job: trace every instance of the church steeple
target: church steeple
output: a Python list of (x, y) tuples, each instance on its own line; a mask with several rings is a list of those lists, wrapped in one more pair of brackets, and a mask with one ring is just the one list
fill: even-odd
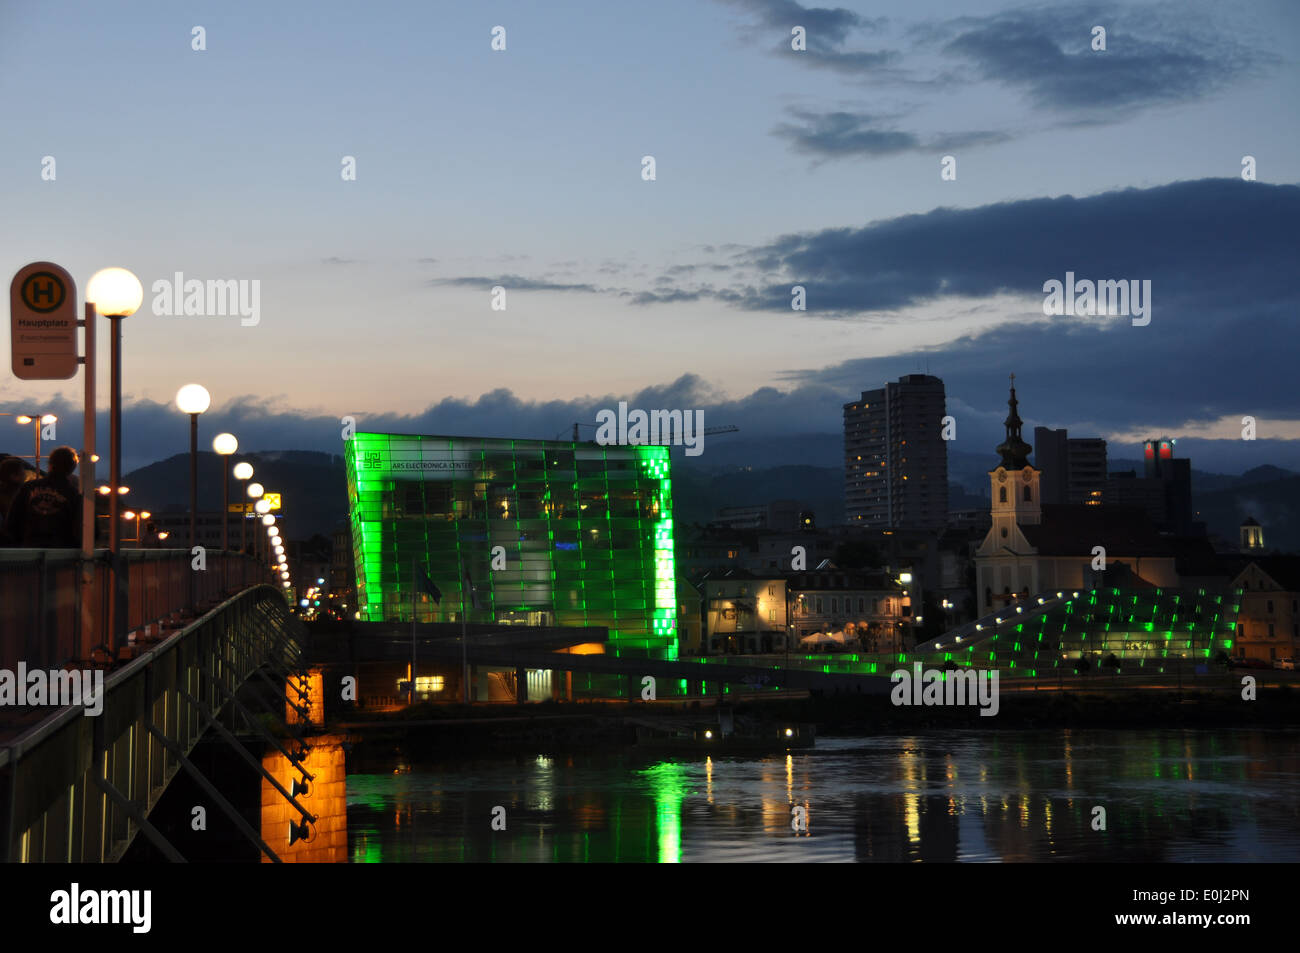
[(1021, 434), (1023, 423), (1017, 412), (1018, 403), (1014, 386), (1014, 374), (1010, 374), (1011, 382), (1009, 404), (1010, 412), (1005, 421), (1006, 433), (1006, 440), (996, 448), (1001, 457), (1001, 465), (1009, 470), (1019, 470), (1029, 465), (1028, 456), (1032, 451), (1032, 447), (1023, 441)]

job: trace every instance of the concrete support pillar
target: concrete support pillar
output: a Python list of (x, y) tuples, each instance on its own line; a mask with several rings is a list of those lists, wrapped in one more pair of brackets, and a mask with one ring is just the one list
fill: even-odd
[(519, 705), (528, 702), (527, 670), (521, 667), (517, 667), (515, 671), (516, 683), (516, 701)]

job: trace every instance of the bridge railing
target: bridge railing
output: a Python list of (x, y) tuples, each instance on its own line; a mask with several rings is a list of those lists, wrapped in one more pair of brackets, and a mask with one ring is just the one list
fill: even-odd
[[(21, 659), (29, 669), (54, 669), (90, 660), (114, 643), (110, 638), (109, 599), (114, 580), (108, 550), (97, 550), (93, 559), (87, 559), (76, 549), (0, 549), (0, 669), (14, 670)], [(169, 619), (176, 619), (191, 606), (199, 612), (250, 586), (272, 581), (262, 561), (242, 553), (208, 550), (204, 570), (194, 570), (189, 550), (163, 550), (124, 550), (119, 555), (124, 621), (119, 620), (119, 638)], [(83, 612), (83, 600), (90, 600), (89, 612)]]
[(8, 743), (0, 745), (0, 862), (110, 862), (121, 858), (181, 764), (178, 754), (187, 756), (209, 724), (208, 716), (219, 717), (227, 701), (254, 670), (273, 658), (288, 666), (301, 650), (301, 622), (291, 615), (282, 591), (269, 585), (242, 591), (106, 677), (98, 714), (83, 706), (64, 707)]

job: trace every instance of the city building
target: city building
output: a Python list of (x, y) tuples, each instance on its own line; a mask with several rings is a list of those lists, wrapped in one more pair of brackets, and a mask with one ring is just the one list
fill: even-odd
[(672, 503), (667, 446), (606, 446), (569, 442), (371, 433), (359, 433), (346, 442), (345, 456), (356, 577), (357, 609), (362, 620), (456, 621), (465, 614), (471, 622), (608, 628), (608, 652), (674, 658), (677, 653), (677, 598), (675, 590)]
[(1141, 508), (1079, 504), (1043, 505), (1040, 501), (1041, 471), (1029, 463), (1030, 446), (1021, 439), (1022, 421), (1017, 413), (1018, 400), (1011, 386), (1005, 441), (997, 449), (1001, 464), (989, 473), (992, 493), (992, 526), (976, 553), (976, 592), (980, 615), (1051, 589), (1084, 587), (1095, 564), (1104, 569), (1117, 562), (1125, 565), (1135, 576), (1155, 586), (1178, 586), (1175, 554)]
[(356, 610), (354, 555), (352, 546), (350, 526), (346, 523), (339, 523), (333, 530), (331, 536), (331, 560), (329, 574), (329, 592), (332, 607), (349, 618), (353, 616)]
[(816, 634), (839, 633), (838, 645), (870, 652), (894, 652), (909, 644), (914, 623), (913, 606), (921, 603), (919, 586), (908, 573), (895, 576), (883, 571), (840, 570), (829, 564), (804, 572), (751, 573), (745, 570), (729, 570), (706, 576), (701, 583), (704, 611), (704, 633), (707, 654), (757, 654), (800, 650), (808, 646), (801, 640)]
[(1239, 590), (1239, 607), (1236, 618), (1236, 640), (1232, 652), (1235, 657), (1272, 661), (1282, 658), (1295, 658), (1300, 647), (1300, 556), (1251, 556), (1232, 581), (1233, 588)]
[(1036, 467), (1041, 470), (1042, 504), (1079, 504), (1100, 505), (1103, 501), (1107, 475), (1107, 459), (1106, 440), (1099, 438), (1069, 438), (1067, 430), (1036, 427), (1034, 433), (1034, 457)]
[(947, 443), (943, 438), (943, 420), (946, 410), (943, 380), (924, 374), (907, 375), (879, 389), (863, 392), (859, 400), (844, 405), (846, 522), (880, 528), (941, 529), (948, 519)]
[(1144, 474), (1139, 478), (1134, 470), (1108, 474), (1103, 500), (1108, 504), (1140, 506), (1160, 531), (1180, 536), (1204, 535), (1204, 525), (1194, 521), (1191, 492), (1190, 460), (1173, 457), (1176, 440), (1164, 437), (1144, 441)]
[[(187, 547), (189, 543), (190, 517), (188, 511), (183, 509), (168, 509), (161, 513), (151, 513), (145, 525), (152, 523), (157, 531), (165, 532), (169, 535), (160, 543), (164, 548)], [(241, 513), (227, 513), (226, 517), (228, 546), (233, 552), (245, 547), (251, 549), (255, 542), (260, 542), (259, 534), (265, 534), (260, 520)], [(196, 544), (209, 549), (220, 550), (222, 541), (222, 514), (217, 511), (206, 511), (200, 510), (196, 519)], [(128, 525), (124, 530), (128, 540), (135, 530)], [(147, 537), (147, 532), (139, 535)]]
[(791, 531), (800, 527), (800, 514), (809, 508), (793, 500), (778, 500), (768, 504), (743, 506), (728, 506), (719, 509), (715, 518), (711, 522), (712, 526), (736, 529), (770, 529), (784, 531)]
[(1263, 551), (1265, 547), (1263, 529), (1260, 523), (1252, 517), (1248, 517), (1239, 527), (1240, 535), (1240, 547), (1243, 552), (1250, 552)]

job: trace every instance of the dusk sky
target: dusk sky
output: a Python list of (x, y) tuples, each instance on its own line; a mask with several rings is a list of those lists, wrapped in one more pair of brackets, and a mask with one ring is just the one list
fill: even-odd
[[(990, 451), (1005, 413), (1007, 374), (1015, 372), (1025, 421), (1111, 439), (1111, 457), (1137, 457), (1143, 436), (1174, 435), (1199, 467), (1236, 473), (1265, 462), (1300, 468), (1300, 391), (1295, 387), (1300, 258), (1300, 4), (1287, 0), (1224, 3), (1031, 5), (895, 0), (812, 9), (787, 0), (632, 3), (0, 3), (0, 272), (48, 259), (71, 271), (81, 297), (93, 272), (113, 264), (134, 270), (145, 287), (144, 306), (124, 324), (127, 468), (186, 449), (186, 421), (170, 404), (179, 385), (196, 380), (214, 395), (203, 434), (232, 429), (247, 448), (341, 450), (338, 418), (354, 414), (360, 429), (550, 437), (621, 399), (648, 408), (705, 408), (705, 424), (736, 423), (748, 438), (842, 431), (841, 404), (918, 368), (944, 378), (962, 452)], [(1077, 278), (1151, 280), (1152, 318), (1044, 316), (1043, 282)], [(259, 323), (242, 327), (239, 316), (155, 316), (153, 283), (183, 277), (260, 282)], [(3, 376), (0, 411), (58, 410), (61, 442), (79, 443), (81, 381), (26, 382)], [(1259, 441), (1240, 441), (1242, 415), (1257, 417)], [(791, 286), (806, 287), (807, 311), (791, 311)], [(806, 27), (807, 51), (791, 50), (791, 27)], [(942, 156), (956, 157), (956, 180), (940, 179)], [(506, 288), (506, 311), (491, 310), (492, 286)], [(1255, 157), (1257, 181), (1242, 181), (1243, 156)], [(99, 402), (108, 407), (106, 333)], [(1106, 27), (1106, 50), (1090, 49), (1095, 25)], [(642, 180), (642, 156), (654, 156), (656, 180)], [(496, 25), (506, 28), (506, 50), (490, 48)], [(355, 157), (356, 181), (342, 179), (344, 156)], [(192, 50), (193, 27), (204, 27), (206, 50)], [(25, 452), (1, 430), (0, 449)]]

